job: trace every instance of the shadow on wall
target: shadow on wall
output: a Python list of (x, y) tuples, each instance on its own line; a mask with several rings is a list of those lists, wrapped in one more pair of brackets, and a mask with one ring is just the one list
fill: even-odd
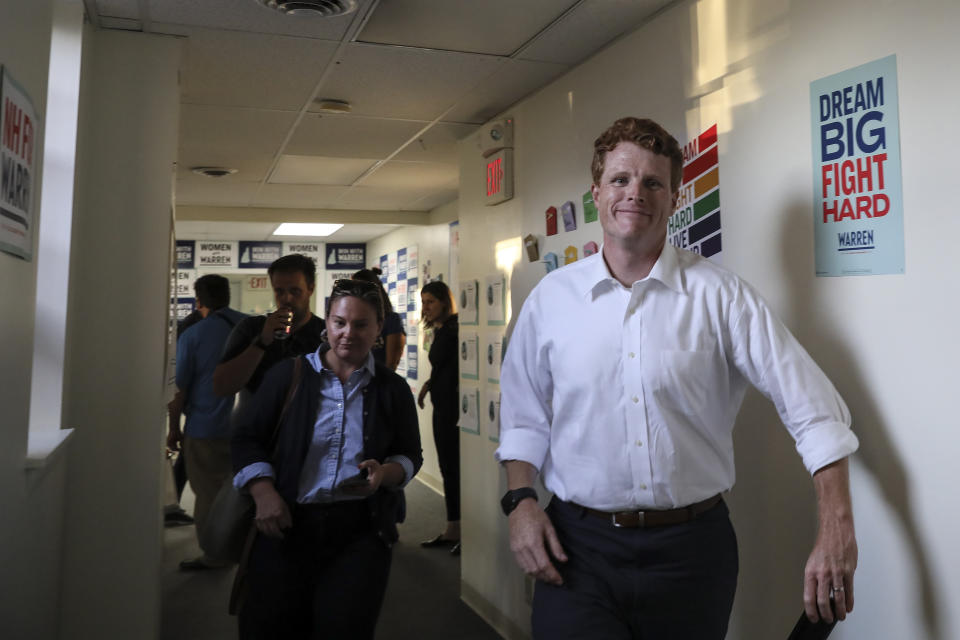
[[(784, 636), (802, 607), (802, 572), (815, 538), (817, 520), (815, 498), (811, 482), (789, 440), (770, 426), (779, 420), (771, 404), (752, 391), (743, 406), (736, 433), (738, 484), (730, 499), (737, 524), (742, 556), (740, 580), (730, 637), (765, 637), (784, 628)], [(824, 301), (817, 299), (812, 260), (813, 253), (809, 203), (803, 199), (788, 206), (783, 216), (780, 239), (782, 265), (791, 305), (785, 310), (783, 319), (791, 328), (801, 328), (801, 342), (827, 374), (849, 406), (860, 446), (851, 463), (868, 471), (898, 520), (921, 588), (919, 595), (928, 638), (942, 639), (940, 606), (933, 585), (930, 565), (914, 518), (906, 469), (893, 444), (884, 421), (852, 355), (823, 312)], [(857, 529), (860, 545), (869, 532)]]

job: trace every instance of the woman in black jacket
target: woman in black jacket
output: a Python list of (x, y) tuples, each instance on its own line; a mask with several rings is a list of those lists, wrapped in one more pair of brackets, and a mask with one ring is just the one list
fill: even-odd
[(293, 359), (279, 363), (267, 373), (249, 410), (239, 418), (232, 441), (235, 486), (249, 491), (256, 504), (257, 537), (248, 563), (247, 592), (240, 616), (240, 638), (373, 637), (389, 571), (392, 544), (397, 540), (396, 511), (402, 488), (419, 469), (422, 459), (416, 411), (407, 381), (373, 360), (370, 350), (381, 330), (383, 311), (379, 290), (369, 283), (352, 280), (336, 281), (326, 308), (326, 342), (296, 364)]
[(429, 353), (431, 368), (431, 378), (424, 384), (418, 397), (418, 404), (423, 409), (425, 396), (429, 392), (433, 408), (433, 431), (444, 488), (447, 522), (445, 532), (420, 544), (425, 547), (451, 547), (451, 553), (458, 555), (460, 551), (460, 511), (459, 408), (459, 349), (458, 318), (452, 293), (447, 285), (440, 280), (428, 283), (421, 289), (422, 317), (424, 326), (433, 328), (434, 334)]

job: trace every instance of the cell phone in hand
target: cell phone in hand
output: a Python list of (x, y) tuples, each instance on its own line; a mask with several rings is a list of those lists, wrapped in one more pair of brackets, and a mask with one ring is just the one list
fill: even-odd
[(829, 635), (838, 621), (836, 614), (836, 607), (832, 593), (830, 599), (830, 603), (834, 616), (834, 622), (830, 623), (825, 622), (822, 618), (816, 623), (810, 621), (805, 611), (801, 613), (800, 617), (787, 640), (825, 640)]
[(369, 473), (367, 468), (364, 468), (356, 475), (345, 479), (339, 483), (338, 488), (344, 489), (364, 487), (368, 485), (368, 477)]

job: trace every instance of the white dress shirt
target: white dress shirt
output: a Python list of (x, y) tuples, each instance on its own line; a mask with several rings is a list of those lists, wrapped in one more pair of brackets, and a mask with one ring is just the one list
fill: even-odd
[(847, 407), (825, 375), (752, 287), (735, 275), (693, 253), (667, 244), (649, 275), (627, 288), (612, 277), (601, 252), (548, 274), (535, 288), (524, 304), (508, 346), (501, 374), (501, 440), (496, 459), (527, 461), (540, 470), (545, 486), (560, 499), (603, 510), (662, 509), (686, 506), (731, 488), (735, 481), (732, 431), (748, 382), (773, 401), (810, 473), (853, 453), (858, 446)]

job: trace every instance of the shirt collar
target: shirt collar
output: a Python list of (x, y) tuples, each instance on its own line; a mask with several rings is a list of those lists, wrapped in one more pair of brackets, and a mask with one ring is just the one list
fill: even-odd
[[(322, 343), (314, 353), (307, 354), (305, 357), (316, 372), (320, 373), (331, 370), (324, 365), (321, 355), (330, 349), (329, 343)], [(366, 361), (360, 369), (366, 369), (369, 373), (371, 377), (375, 377), (375, 361), (372, 353), (368, 353)]]
[[(685, 293), (683, 274), (678, 260), (677, 249), (666, 241), (658, 258), (647, 277), (640, 282), (652, 279), (660, 282), (669, 288), (679, 293)], [(610, 271), (603, 257), (603, 244), (597, 254), (586, 259), (590, 263), (583, 272), (584, 295), (592, 293), (597, 294), (605, 288), (619, 284)]]

